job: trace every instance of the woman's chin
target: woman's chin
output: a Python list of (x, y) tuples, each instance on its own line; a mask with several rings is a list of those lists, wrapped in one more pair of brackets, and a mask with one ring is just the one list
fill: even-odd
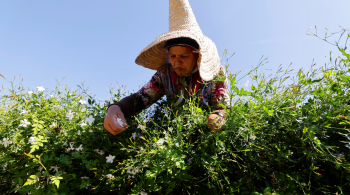
[(186, 74), (186, 72), (184, 71), (176, 71), (177, 75), (180, 76), (185, 76)]

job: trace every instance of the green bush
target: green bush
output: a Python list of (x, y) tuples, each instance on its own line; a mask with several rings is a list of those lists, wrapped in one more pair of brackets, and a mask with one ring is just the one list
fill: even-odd
[[(195, 97), (187, 99), (182, 105), (175, 107), (164, 101), (128, 120), (129, 129), (114, 137), (102, 127), (108, 103), (99, 103), (87, 93), (84, 87), (74, 91), (66, 87), (62, 91), (59, 84), (50, 92), (39, 87), (35, 92), (24, 91), (22, 85), (16, 86), (11, 80), (12, 88), (7, 93), (1, 96), (0, 121), (0, 191), (6, 194), (16, 193), (25, 194), (109, 194), (336, 194), (347, 194), (350, 190), (350, 117), (349, 113), (350, 101), (349, 91), (350, 83), (349, 69), (350, 55), (345, 52), (346, 48), (339, 48), (345, 58), (338, 58), (327, 67), (307, 71), (299, 70), (293, 80), (288, 76), (293, 71), (279, 69), (274, 76), (267, 76), (257, 70), (265, 61), (248, 73), (253, 83), (249, 86), (238, 88), (238, 74), (229, 74), (231, 104), (231, 108), (226, 108), (227, 114), (226, 123), (219, 132), (215, 133), (206, 126), (209, 111), (200, 107)], [(111, 89), (112, 98), (117, 101), (127, 94), (120, 88), (116, 93)]]

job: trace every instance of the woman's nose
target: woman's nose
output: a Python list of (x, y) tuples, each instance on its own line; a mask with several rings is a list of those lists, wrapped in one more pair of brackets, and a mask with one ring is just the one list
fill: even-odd
[(175, 64), (180, 64), (181, 62), (181, 58), (177, 56), (175, 59)]

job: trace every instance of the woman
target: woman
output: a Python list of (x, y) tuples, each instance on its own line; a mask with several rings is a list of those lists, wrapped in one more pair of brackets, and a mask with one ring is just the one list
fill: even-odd
[(168, 99), (175, 99), (174, 106), (178, 106), (186, 96), (193, 95), (199, 97), (203, 106), (210, 106), (214, 111), (208, 117), (208, 125), (211, 129), (216, 130), (225, 122), (223, 118), (225, 114), (222, 104), (229, 106), (229, 97), (227, 91), (228, 86), (226, 76), (224, 69), (220, 64), (219, 56), (215, 45), (210, 39), (203, 35), (200, 29), (189, 4), (188, 0), (169, 0), (169, 32), (160, 36), (143, 50), (136, 59), (136, 63), (140, 65), (157, 71), (148, 83), (141, 88), (137, 93), (126, 97), (120, 101), (111, 105), (108, 109), (104, 124), (105, 129), (114, 135), (121, 133), (127, 128), (125, 117), (129, 117), (148, 107), (160, 99), (163, 95), (167, 95)]

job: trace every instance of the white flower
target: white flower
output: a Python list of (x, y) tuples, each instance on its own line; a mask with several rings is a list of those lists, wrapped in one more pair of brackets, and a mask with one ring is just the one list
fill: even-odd
[(107, 174), (106, 176), (109, 180), (110, 179), (115, 177), (111, 174)]
[(68, 148), (68, 152), (70, 150), (74, 150), (76, 149), (72, 146), (74, 146), (74, 142), (70, 142), (69, 145), (70, 143), (70, 148)]
[(119, 124), (122, 128), (123, 126), (124, 128), (123, 123), (120, 118), (117, 118), (118, 125)]
[(93, 115), (90, 115), (89, 118), (85, 118), (86, 123), (90, 123), (90, 126), (94, 121), (95, 119), (91, 116)]
[(131, 138), (135, 139), (137, 135), (137, 133), (136, 132), (132, 133), (132, 134)]
[(28, 111), (26, 110), (22, 110), (21, 114), (20, 112), (21, 116), (23, 114), (28, 114)]
[(87, 125), (88, 124), (84, 122), (86, 121), (82, 121), (81, 124), (78, 124), (82, 127), (83, 127)]
[(140, 195), (147, 195), (147, 193), (143, 191), (142, 192), (141, 190)]
[(53, 98), (55, 96), (51, 94), (50, 97)]
[(192, 160), (191, 162), (192, 158), (190, 158), (189, 160), (188, 158), (188, 161), (187, 165), (191, 165), (192, 164)]
[(244, 84), (244, 88), (245, 87), (249, 86), (249, 80), (246, 80), (248, 81)]
[(59, 166), (58, 168), (56, 164), (55, 166), (51, 166), (50, 170), (54, 169), (53, 170), (53, 171), (58, 172)]
[(135, 168), (136, 173), (142, 172), (141, 171), (139, 167), (138, 167)]
[(37, 91), (41, 92), (45, 90), (46, 89), (41, 86), (39, 87), (38, 85), (37, 90)]
[(89, 179), (89, 177), (85, 176), (83, 177), (80, 178), (82, 179)]
[(67, 146), (67, 141), (65, 141), (62, 146)]
[(33, 91), (29, 91), (26, 93), (31, 94), (33, 93)]
[(76, 149), (77, 151), (82, 150), (83, 150), (82, 145), (82, 144), (77, 148)]
[(9, 138), (3, 138), (3, 140), (2, 144), (6, 147), (10, 144), (12, 144), (12, 141), (9, 141)]
[(256, 135), (255, 137), (254, 135), (250, 137), (251, 140), (255, 140), (256, 139)]
[(57, 125), (57, 124), (53, 122), (50, 126), (50, 128), (56, 127)]
[(137, 173), (141, 172), (141, 169), (139, 167), (133, 168), (135, 167), (128, 167), (127, 169), (127, 173), (134, 175)]
[(128, 167), (127, 169), (127, 173), (129, 173), (133, 175), (137, 174), (136, 173), (135, 169), (132, 167)]
[(103, 150), (95, 149), (94, 151), (99, 154), (102, 155), (105, 153)]
[(77, 134), (80, 135), (81, 135), (80, 129)]
[(37, 138), (35, 136), (31, 136), (28, 141), (28, 143), (38, 142), (34, 139)]
[(3, 166), (3, 168), (6, 168), (7, 166), (7, 161)]
[(308, 31), (312, 33), (314, 32), (311, 31), (312, 27), (311, 26)]
[(23, 126), (21, 127), (27, 127), (28, 124), (29, 126), (30, 122), (29, 123), (27, 119), (23, 119), (25, 120), (21, 120), (20, 123), (19, 127)]
[(87, 103), (86, 100), (80, 100), (79, 103), (82, 104), (86, 104)]
[(69, 118), (70, 122), (74, 116), (74, 111), (73, 114), (70, 110), (69, 113), (65, 116), (68, 118)]
[(161, 138), (155, 143), (162, 145), (165, 141), (165, 139)]
[(105, 152), (102, 150), (101, 149), (98, 153), (101, 155), (103, 155)]
[(111, 153), (107, 158), (106, 156), (107, 161), (105, 162), (109, 163), (112, 163), (115, 157), (116, 156), (112, 156)]

